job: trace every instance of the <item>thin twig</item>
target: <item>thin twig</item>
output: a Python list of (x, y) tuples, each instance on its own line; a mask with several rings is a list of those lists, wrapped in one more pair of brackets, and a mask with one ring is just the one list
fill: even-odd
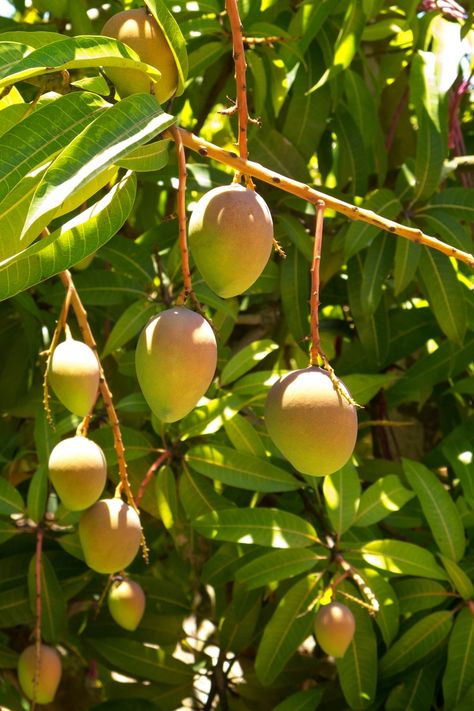
[(192, 293), (192, 285), (189, 261), (189, 252), (187, 244), (186, 203), (186, 184), (187, 178), (186, 159), (185, 152), (181, 136), (176, 127), (171, 127), (171, 132), (175, 141), (176, 145), (178, 161), (179, 179), (178, 190), (178, 211), (179, 233), (179, 244), (181, 255), (181, 264), (184, 288), (183, 291), (177, 301), (177, 303), (184, 303), (189, 295)]
[[(229, 19), (232, 33), (233, 51), (233, 57), (235, 69), (236, 89), (237, 96), (236, 103), (238, 114), (238, 138), (239, 152), (242, 159), (247, 160), (248, 156), (247, 138), (248, 128), (248, 112), (246, 78), (246, 64), (241, 22), (238, 9), (237, 0), (226, 0), (226, 9)], [(240, 182), (242, 175), (244, 175), (247, 187), (254, 189), (253, 180), (247, 175), (238, 170), (233, 181)]]
[[(326, 207), (339, 213), (354, 221), (361, 221), (373, 225), (378, 228), (409, 240), (437, 250), (474, 268), (474, 255), (467, 253), (424, 233), (421, 229), (409, 227), (384, 217), (368, 209), (352, 205), (348, 203), (310, 187), (310, 186), (268, 169), (256, 162), (243, 160), (234, 152), (223, 149), (179, 127), (183, 144), (201, 155), (210, 158), (227, 165), (244, 174), (248, 174), (315, 205), (320, 199), (326, 203)], [(170, 131), (164, 131), (163, 137), (174, 137)]]
[(311, 322), (311, 336), (310, 365), (318, 365), (318, 356), (322, 355), (321, 350), (319, 327), (319, 301), (320, 279), (320, 268), (325, 204), (323, 200), (316, 203), (316, 222), (314, 242), (313, 257), (311, 268), (311, 296), (310, 300)]
[(141, 483), (136, 496), (135, 501), (137, 506), (139, 505), (145, 491), (152, 479), (154, 474), (171, 455), (170, 451), (167, 450), (161, 454), (149, 468), (144, 478)]

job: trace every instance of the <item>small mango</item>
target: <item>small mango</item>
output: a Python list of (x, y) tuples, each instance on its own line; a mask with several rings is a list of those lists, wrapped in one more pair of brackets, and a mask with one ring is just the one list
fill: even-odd
[(128, 630), (132, 631), (137, 628), (143, 616), (145, 609), (146, 601), (144, 592), (141, 586), (135, 581), (127, 579), (115, 580), (110, 587), (107, 600), (109, 612), (118, 625)]
[(253, 190), (238, 184), (232, 184), (210, 190), (198, 201), (191, 215), (189, 223), (189, 240), (190, 250), (199, 271), (204, 279), (213, 291), (220, 296), (226, 298), (241, 294), (251, 286), (261, 274), (269, 259), (273, 248), (273, 225), (271, 213), (265, 201)]
[(54, 392), (63, 405), (74, 414), (83, 417), (89, 413), (93, 406), (97, 397), (100, 373), (98, 360), (93, 350), (83, 342), (68, 338), (56, 347), (51, 356), (48, 373), (48, 380)]
[(62, 671), (62, 665), (60, 656), (56, 649), (47, 645), (41, 644), (39, 665), (38, 682), (35, 690), (36, 656), (36, 649), (35, 645), (31, 645), (25, 648), (20, 655), (17, 668), (19, 681), (23, 693), (31, 700), (35, 699), (38, 704), (48, 704), (54, 700), (60, 682)]
[(214, 377), (217, 361), (217, 344), (212, 328), (202, 316), (185, 307), (175, 307), (162, 312), (150, 320), (139, 337), (136, 350), (136, 371), (139, 384), (145, 398), (153, 413), (163, 422), (173, 422), (180, 419), (190, 412), (205, 393)]
[(127, 567), (134, 559), (139, 549), (142, 536), (140, 518), (134, 509), (119, 498), (99, 500), (83, 513), (79, 522), (79, 536), (86, 563), (93, 570), (100, 573), (114, 573)]
[(349, 646), (353, 638), (356, 626), (354, 616), (350, 609), (344, 604), (337, 602), (331, 602), (331, 603), (320, 607), (316, 615), (314, 626), (316, 639), (319, 645), (326, 654), (338, 658), (343, 657)]
[(339, 381), (340, 393), (326, 370), (313, 366), (306, 368), (293, 371), (283, 376), (270, 389), (265, 406), (265, 421), (269, 435), (277, 447), (293, 466), (301, 473), (312, 476), (324, 476), (334, 473), (348, 461), (354, 450), (358, 428), (356, 409), (341, 393), (349, 394), (343, 383)]
[(75, 511), (87, 509), (100, 497), (105, 486), (107, 475), (107, 465), (103, 451), (94, 441), (82, 436), (75, 436), (61, 441), (55, 446), (50, 455), (49, 462), (49, 476), (61, 501), (68, 510)]

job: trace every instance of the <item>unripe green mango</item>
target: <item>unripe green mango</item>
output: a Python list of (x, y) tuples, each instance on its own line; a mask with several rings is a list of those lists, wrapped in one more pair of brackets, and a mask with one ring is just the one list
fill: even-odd
[(209, 190), (197, 203), (192, 213), (189, 223), (189, 240), (190, 250), (197, 267), (207, 284), (220, 296), (226, 298), (238, 295), (247, 290), (260, 276), (270, 257), (273, 245), (273, 224), (270, 211), (266, 203), (255, 191), (238, 184), (234, 184)]
[(107, 600), (110, 613), (114, 620), (123, 628), (132, 631), (137, 628), (143, 616), (146, 602), (144, 591), (138, 583), (129, 579), (124, 579), (120, 580), (115, 580), (110, 587)]
[[(325, 476), (339, 470), (350, 458), (354, 449), (357, 435), (357, 419), (356, 408), (345, 399), (336, 389), (327, 371), (317, 367), (313, 366), (293, 371), (285, 375), (273, 385), (269, 392), (265, 406), (265, 422), (270, 437), (281, 452), (299, 472), (312, 476)], [(340, 388), (347, 393), (344, 383), (339, 381)]]
[(153, 413), (163, 422), (173, 422), (180, 419), (190, 412), (207, 390), (214, 376), (217, 362), (217, 345), (212, 328), (202, 316), (184, 307), (175, 307), (162, 312), (150, 320), (140, 335), (136, 350), (136, 370), (138, 381), (144, 396)]
[(95, 402), (97, 395), (99, 383), (99, 364), (96, 355), (92, 349), (83, 342), (68, 338), (57, 346), (54, 350), (49, 364), (48, 379), (53, 391), (64, 406), (74, 414), (83, 417), (89, 413)]
[(353, 614), (347, 606), (338, 602), (330, 602), (332, 603), (320, 607), (316, 616), (314, 626), (316, 639), (319, 645), (326, 654), (338, 658), (343, 657), (349, 646), (353, 638), (356, 626)]
[[(161, 73), (159, 81), (153, 85), (153, 91), (159, 103), (163, 103), (175, 93), (178, 85), (178, 74), (176, 61), (166, 38), (161, 28), (153, 16), (148, 14), (144, 7), (122, 11), (114, 15), (107, 21), (102, 29), (101, 34), (118, 40), (126, 44), (137, 53), (142, 61), (157, 68)], [(116, 67), (107, 67), (105, 71), (122, 98), (138, 92), (150, 93), (152, 82), (148, 76), (142, 72), (135, 70)]]
[(92, 569), (100, 573), (114, 573), (127, 567), (134, 559), (139, 549), (141, 540), (141, 529), (140, 518), (134, 509), (117, 497), (112, 499), (103, 499), (97, 502), (82, 514), (79, 524), (79, 536), (86, 563)]
[(68, 510), (75, 511), (87, 509), (100, 497), (105, 486), (107, 475), (107, 465), (103, 451), (94, 441), (82, 436), (75, 436), (61, 441), (52, 450), (49, 460), (49, 476), (61, 501)]
[(46, 704), (53, 701), (61, 678), (62, 670), (62, 665), (60, 656), (56, 649), (41, 643), (40, 648), (40, 656), (38, 682), (35, 695), (34, 690), (35, 673), (36, 669), (36, 652), (35, 645), (31, 645), (25, 648), (20, 655), (17, 668), (19, 681), (23, 693), (31, 700), (35, 697), (36, 702), (40, 704)]

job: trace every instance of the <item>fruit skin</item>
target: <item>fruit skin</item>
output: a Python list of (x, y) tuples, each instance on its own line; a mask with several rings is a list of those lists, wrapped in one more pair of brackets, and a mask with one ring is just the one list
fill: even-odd
[(214, 376), (217, 362), (217, 346), (215, 336), (209, 323), (200, 315), (184, 307), (176, 307), (164, 311), (151, 319), (142, 331), (137, 344), (135, 361), (137, 376), (143, 394), (153, 413), (163, 422), (173, 422), (180, 419), (190, 412), (207, 390)]
[[(347, 401), (335, 388), (328, 373), (320, 368), (312, 366), (307, 368), (293, 371), (285, 375), (272, 386), (267, 398), (265, 408), (265, 419), (268, 433), (275, 444), (294, 467), (302, 473), (312, 476), (322, 476), (334, 473), (344, 465), (352, 455), (357, 435), (357, 419), (356, 408)], [(339, 381), (341, 388), (347, 393), (345, 386)]]
[(141, 540), (141, 526), (139, 517), (133, 508), (118, 498), (111, 499), (101, 499), (83, 513), (79, 522), (79, 537), (87, 565), (98, 573), (114, 573), (127, 567), (134, 559), (138, 551)]
[(210, 287), (220, 296), (226, 298), (243, 293), (257, 280), (269, 260), (273, 246), (273, 224), (270, 211), (264, 200), (253, 190), (237, 184), (210, 189), (197, 203), (192, 213), (189, 223), (189, 239), (190, 251), (201, 274)]
[(74, 414), (83, 417), (89, 413), (95, 402), (97, 395), (99, 383), (99, 363), (93, 350), (83, 342), (68, 338), (54, 349), (50, 362), (48, 374), (48, 380), (58, 398), (64, 406)]
[[(178, 84), (178, 73), (175, 59), (163, 31), (153, 16), (148, 14), (143, 7), (120, 12), (114, 15), (107, 21), (102, 29), (101, 34), (118, 40), (126, 44), (137, 53), (142, 61), (157, 68), (161, 73), (161, 78), (154, 86), (154, 94), (160, 104), (169, 99), (176, 91)], [(108, 67), (106, 73), (114, 84), (121, 98), (140, 92), (150, 93), (152, 82), (148, 76), (138, 70)]]
[(94, 441), (82, 436), (75, 436), (61, 441), (52, 450), (49, 460), (49, 476), (59, 497), (66, 508), (71, 511), (83, 510), (95, 503), (102, 493), (105, 486), (107, 475), (107, 465), (103, 451)]
[[(40, 704), (46, 704), (52, 702), (55, 696), (61, 678), (62, 670), (62, 665), (60, 656), (56, 649), (47, 645), (41, 644), (40, 651), (40, 658), (38, 682), (36, 689), (36, 701)], [(19, 658), (17, 668), (20, 685), (25, 695), (31, 700), (33, 700), (36, 663), (35, 645), (30, 645), (24, 649)]]
[(110, 587), (107, 600), (110, 613), (114, 620), (122, 627), (133, 632), (138, 626), (143, 616), (146, 602), (144, 591), (138, 583), (129, 579), (123, 579), (121, 580), (115, 580)]
[(356, 624), (353, 614), (347, 606), (338, 602), (330, 602), (332, 603), (320, 607), (316, 616), (314, 626), (316, 640), (325, 653), (331, 656), (338, 658), (343, 657), (349, 646), (354, 636)]

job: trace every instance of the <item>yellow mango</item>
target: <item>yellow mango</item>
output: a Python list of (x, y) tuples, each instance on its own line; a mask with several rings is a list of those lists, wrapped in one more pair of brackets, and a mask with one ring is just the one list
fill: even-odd
[(238, 184), (234, 184), (209, 190), (197, 203), (192, 213), (189, 223), (189, 243), (192, 256), (200, 273), (212, 290), (220, 296), (226, 298), (238, 295), (247, 290), (260, 276), (270, 257), (273, 246), (273, 224), (270, 211), (266, 203), (255, 191)]
[(326, 654), (338, 658), (343, 657), (349, 646), (353, 638), (356, 626), (353, 614), (347, 606), (338, 602), (330, 602), (332, 603), (320, 607), (316, 616), (314, 626), (316, 639), (319, 645)]
[(120, 499), (116, 498), (99, 500), (83, 513), (79, 522), (79, 536), (86, 563), (93, 570), (100, 573), (114, 573), (127, 567), (134, 559), (139, 549), (141, 540), (141, 529), (140, 518), (134, 509)]
[(212, 328), (201, 315), (185, 307), (175, 307), (162, 312), (150, 320), (140, 335), (136, 350), (136, 370), (138, 381), (144, 396), (153, 413), (162, 421), (172, 422), (180, 419), (190, 412), (207, 390), (214, 376), (217, 360), (217, 344)]
[(40, 704), (46, 704), (53, 701), (61, 678), (62, 670), (62, 665), (60, 656), (56, 649), (46, 645), (40, 644), (40, 656), (38, 682), (35, 693), (34, 685), (36, 666), (36, 652), (35, 645), (31, 645), (25, 648), (20, 655), (17, 668), (19, 681), (23, 693), (31, 700), (35, 697), (36, 702)]
[[(145, 8), (138, 8), (120, 12), (114, 15), (107, 21), (102, 29), (101, 34), (118, 40), (126, 44), (137, 53), (142, 61), (158, 69), (161, 73), (161, 77), (157, 83), (153, 85), (154, 94), (160, 104), (169, 99), (176, 91), (178, 84), (178, 73), (175, 59), (164, 33), (154, 17), (146, 12)], [(114, 85), (121, 98), (138, 92), (150, 93), (153, 83), (147, 75), (137, 70), (114, 67), (106, 67), (106, 73)]]
[(82, 436), (76, 436), (63, 440), (54, 447), (49, 458), (49, 476), (59, 497), (66, 508), (71, 511), (83, 510), (95, 503), (102, 493), (105, 486), (107, 475), (107, 465), (103, 451), (94, 441)]
[(54, 392), (63, 405), (74, 414), (83, 417), (89, 413), (95, 402), (97, 395), (99, 383), (99, 365), (97, 357), (93, 350), (83, 342), (68, 338), (57, 346), (54, 350), (49, 365), (48, 380)]
[[(313, 366), (307, 368), (293, 371), (285, 375), (271, 387), (267, 398), (265, 408), (265, 422), (270, 437), (281, 452), (299, 472), (312, 476), (323, 476), (334, 473), (348, 461), (353, 452), (357, 435), (357, 418), (356, 409), (335, 387), (327, 371)], [(344, 383), (339, 381), (340, 388), (347, 393)]]
[(144, 592), (141, 586), (137, 582), (127, 579), (115, 580), (110, 587), (107, 600), (109, 612), (117, 624), (126, 629), (132, 631), (137, 628), (143, 616), (145, 609), (146, 601)]

